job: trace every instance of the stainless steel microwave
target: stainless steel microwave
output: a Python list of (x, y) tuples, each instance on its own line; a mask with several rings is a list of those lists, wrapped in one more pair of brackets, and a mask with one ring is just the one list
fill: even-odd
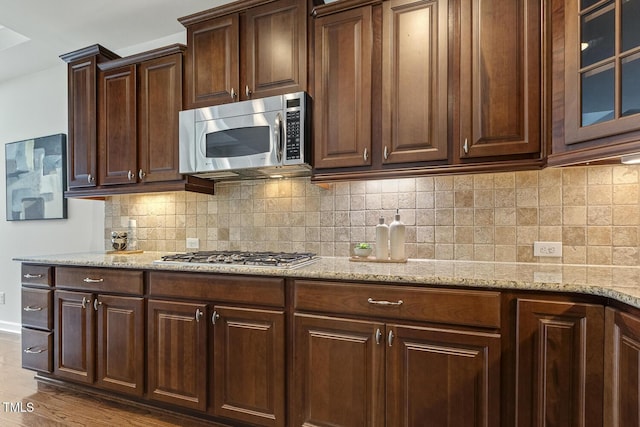
[(197, 175), (204, 178), (217, 179), (302, 176), (310, 174), (310, 117), (311, 99), (305, 91), (288, 94), (184, 111), (180, 112), (179, 153), (180, 172), (184, 174)]

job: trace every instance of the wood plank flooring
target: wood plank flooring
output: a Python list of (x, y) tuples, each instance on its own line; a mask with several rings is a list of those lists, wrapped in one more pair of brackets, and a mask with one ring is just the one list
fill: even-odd
[(53, 426), (140, 426), (162, 427), (175, 426), (191, 426), (196, 427), (216, 425), (144, 409), (113, 402), (46, 384), (38, 383), (34, 378), (34, 373), (21, 368), (21, 352), (20, 335), (0, 332), (0, 426), (48, 427)]

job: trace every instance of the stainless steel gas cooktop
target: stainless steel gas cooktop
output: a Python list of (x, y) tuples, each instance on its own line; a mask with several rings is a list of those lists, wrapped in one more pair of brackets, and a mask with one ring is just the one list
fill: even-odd
[(314, 262), (317, 258), (315, 253), (306, 253), (297, 252), (293, 253), (277, 252), (226, 251), (198, 251), (196, 252), (181, 253), (162, 256), (161, 260), (156, 261), (156, 263), (178, 263), (183, 264), (187, 263), (194, 264), (194, 263), (224, 265), (234, 265), (281, 268), (296, 268)]

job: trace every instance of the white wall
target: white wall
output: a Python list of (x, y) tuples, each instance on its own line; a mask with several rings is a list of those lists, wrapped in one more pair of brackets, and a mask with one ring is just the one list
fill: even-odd
[[(0, 147), (0, 167), (2, 171), (0, 185), (0, 198), (3, 207), (0, 214), (0, 292), (5, 292), (5, 304), (0, 306), (0, 330), (18, 331), (21, 320), (20, 263), (11, 260), (17, 256), (41, 255), (56, 253), (95, 251), (103, 249), (104, 209), (104, 202), (87, 200), (68, 200), (68, 219), (60, 220), (30, 221), (6, 221), (6, 191), (5, 152), (4, 147)], [(67, 65), (60, 61), (60, 65), (54, 68), (12, 80), (0, 85), (0, 145), (16, 141), (60, 133), (67, 134)]]

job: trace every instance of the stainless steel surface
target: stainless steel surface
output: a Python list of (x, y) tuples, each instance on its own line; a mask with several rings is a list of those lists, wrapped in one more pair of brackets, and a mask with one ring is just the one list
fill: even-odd
[(168, 263), (195, 264), (199, 263), (232, 266), (236, 265), (258, 267), (287, 268), (296, 268), (316, 261), (318, 257), (313, 253), (308, 253), (262, 252), (240, 251), (200, 251), (196, 252), (182, 253), (163, 256), (161, 260), (154, 261), (157, 263)]
[(217, 179), (263, 178), (272, 174), (286, 177), (305, 176), (311, 174), (309, 141), (310, 97), (304, 92), (295, 93), (183, 111), (180, 112), (179, 149), (179, 161), (180, 173), (197, 175), (204, 178)]

